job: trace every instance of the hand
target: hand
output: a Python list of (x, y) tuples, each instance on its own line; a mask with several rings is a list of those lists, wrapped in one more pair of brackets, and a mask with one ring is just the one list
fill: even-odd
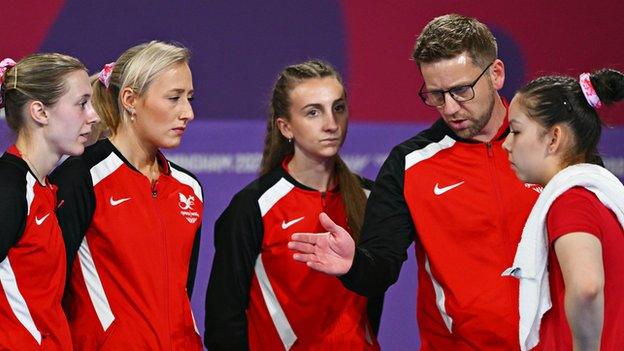
[(320, 213), (319, 218), (321, 225), (329, 232), (323, 233), (296, 233), (291, 236), (291, 240), (288, 244), (288, 248), (299, 252), (292, 255), (294, 260), (308, 264), (306, 265), (313, 269), (328, 274), (337, 276), (342, 275), (349, 271), (353, 262), (355, 250), (355, 243), (349, 233), (344, 229), (333, 222), (326, 213)]

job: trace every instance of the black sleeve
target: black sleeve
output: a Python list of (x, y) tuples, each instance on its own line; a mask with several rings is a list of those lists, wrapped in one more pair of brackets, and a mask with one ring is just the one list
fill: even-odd
[(201, 232), (202, 226), (200, 225), (195, 235), (189, 265), (187, 281), (187, 292), (189, 300), (191, 299), (193, 291), (195, 279), (198, 260), (200, 244), (201, 240)]
[(360, 181), (360, 183), (363, 189), (366, 190), (371, 191), (374, 186), (374, 181), (371, 180), (367, 178), (357, 175)]
[(95, 196), (89, 170), (81, 159), (75, 158), (71, 158), (67, 160), (52, 173), (50, 177), (51, 182), (57, 185), (58, 189), (57, 194), (57, 216), (63, 235), (66, 247), (68, 268), (68, 272), (71, 272), (72, 263), (76, 253), (92, 220), (95, 209)]
[[(373, 296), (367, 298), (367, 316), (370, 324), (375, 335), (378, 335), (383, 307), (385, 292), (377, 295)], [(374, 181), (364, 177), (358, 175), (362, 188), (370, 193), (374, 186)], [(368, 200), (368, 194), (367, 197)]]
[(388, 287), (397, 281), (403, 261), (407, 259), (407, 249), (415, 237), (415, 228), (404, 198), (403, 189), (405, 160), (403, 154), (398, 147), (393, 150), (381, 169), (367, 203), (361, 238), (355, 253), (354, 261), (350, 270), (340, 278), (344, 285), (351, 290), (365, 296), (372, 297), (382, 295)]
[(378, 335), (379, 331), (381, 318), (382, 314), (384, 299), (384, 294), (380, 294), (368, 298), (367, 305), (367, 314), (369, 322), (372, 328), (375, 335)]
[(263, 226), (257, 198), (244, 191), (235, 196), (229, 205), (216, 222), (215, 227), (215, 253), (206, 296), (205, 325), (204, 341), (209, 350), (248, 350), (248, 336), (246, 310), (248, 306), (250, 286), (255, 262), (260, 252), (263, 234)]
[(16, 189), (7, 189), (3, 187), (0, 190), (0, 262), (4, 261), (7, 256), (9, 249), (15, 245), (20, 239), (25, 229), (26, 224), (27, 206), (25, 193), (21, 193)]

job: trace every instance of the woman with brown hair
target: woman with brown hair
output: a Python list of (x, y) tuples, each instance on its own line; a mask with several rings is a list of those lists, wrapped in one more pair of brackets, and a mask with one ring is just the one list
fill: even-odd
[(0, 61), (0, 108), (4, 107), (8, 124), (17, 137), (15, 142), (0, 158), (0, 350), (71, 350), (72, 346), (67, 320), (60, 305), (65, 285), (66, 267), (65, 248), (56, 215), (56, 188), (48, 182), (47, 177), (63, 154), (78, 155), (82, 153), (93, 124), (99, 120), (91, 105), (91, 91), (85, 66), (74, 57), (54, 53), (30, 55), (16, 63), (10, 59)]
[(328, 213), (350, 232), (356, 241), (361, 228), (368, 182), (352, 173), (338, 154), (346, 136), (348, 120), (348, 111), (345, 91), (339, 75), (328, 63), (313, 60), (285, 68), (279, 75), (272, 94), (260, 177), (237, 193), (215, 224), (215, 254), (206, 299), (206, 321), (205, 344), (211, 350), (379, 350), (366, 313), (367, 300), (343, 287), (339, 280), (311, 270), (306, 266), (292, 260), (292, 253), (286, 244), (294, 231), (319, 231), (322, 227), (318, 216), (323, 212)]

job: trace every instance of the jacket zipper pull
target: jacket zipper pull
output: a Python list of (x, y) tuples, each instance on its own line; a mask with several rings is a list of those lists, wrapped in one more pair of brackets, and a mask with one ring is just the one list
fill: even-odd
[(486, 145), (487, 150), (488, 154), (489, 157), (493, 157), (494, 156), (492, 147), (492, 143), (491, 142), (487, 142)]
[(155, 181), (152, 181), (152, 185), (151, 190), (152, 195), (155, 199), (157, 196), (157, 190), (156, 188), (157, 180), (153, 180)]

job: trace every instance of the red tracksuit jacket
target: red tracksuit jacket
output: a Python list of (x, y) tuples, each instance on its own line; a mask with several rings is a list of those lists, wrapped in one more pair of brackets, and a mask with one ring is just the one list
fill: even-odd
[(418, 267), (418, 284), (417, 313), (421, 342), (421, 350), (518, 350), (518, 280), (500, 275), (513, 260), (522, 229), (538, 193), (534, 186), (520, 182), (510, 168), (507, 154), (501, 147), (508, 130), (506, 121), (492, 142), (485, 143), (463, 140), (453, 133), (443, 121), (439, 120), (430, 128), (394, 148), (380, 171), (367, 204), (362, 237), (351, 270), (341, 278), (349, 288), (366, 295), (382, 292), (397, 279), (402, 262), (407, 259), (406, 250), (414, 240)]
[[(215, 254), (206, 299), (206, 322), (205, 343), (211, 351), (230, 350), (379, 350), (367, 316), (367, 299), (345, 288), (337, 278), (311, 270), (306, 265), (292, 260), (293, 252), (286, 247), (290, 237), (295, 232), (316, 232), (324, 231), (317, 216), (324, 211), (339, 224), (346, 228), (346, 216), (340, 191), (319, 192), (296, 181), (281, 166), (253, 182), (237, 194), (215, 224)], [(378, 298), (370, 309), (377, 324), (381, 309)]]
[(58, 185), (59, 219), (68, 248), (71, 270), (68, 291), (64, 300), (75, 350), (202, 350), (201, 341), (194, 324), (189, 300), (195, 273), (203, 202), (200, 184), (190, 173), (169, 162), (160, 153), (158, 157), (162, 172), (157, 182), (153, 184), (130, 164), (109, 140), (102, 140), (85, 150), (84, 155), (67, 159), (50, 177)]
[(49, 183), (41, 185), (13, 145), (0, 159), (0, 350), (54, 350), (65, 351), (73, 349), (67, 320), (61, 306), (61, 301), (65, 285), (66, 263), (65, 248), (55, 212), (55, 187)]

